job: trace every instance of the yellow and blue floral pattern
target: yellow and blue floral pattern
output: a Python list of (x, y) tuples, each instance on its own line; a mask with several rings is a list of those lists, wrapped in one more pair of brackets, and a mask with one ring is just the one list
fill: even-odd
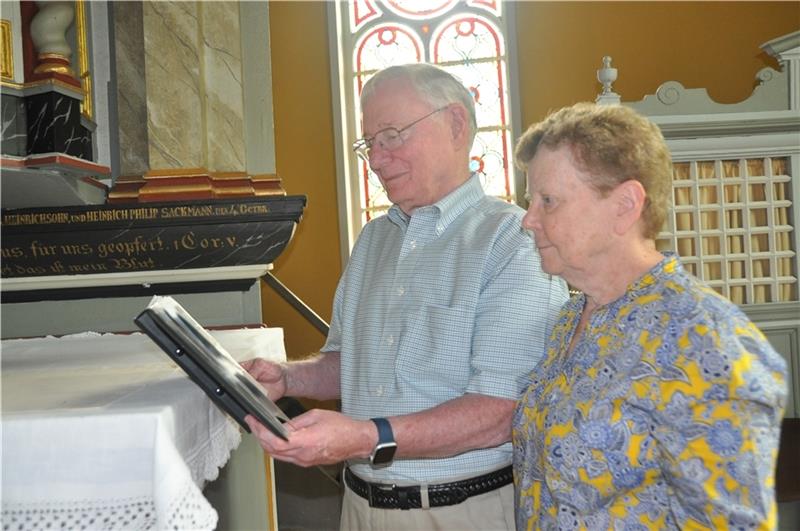
[(774, 471), (782, 415), (786, 398), (786, 363), (749, 319), (734, 305), (684, 271), (675, 255), (669, 255), (630, 287), (623, 297), (596, 310), (569, 356), (565, 355), (586, 300), (582, 293), (567, 301), (553, 330), (545, 356), (529, 377), (530, 383), (515, 411), (513, 431), (517, 529), (626, 529), (775, 529), (777, 521), (774, 487)]

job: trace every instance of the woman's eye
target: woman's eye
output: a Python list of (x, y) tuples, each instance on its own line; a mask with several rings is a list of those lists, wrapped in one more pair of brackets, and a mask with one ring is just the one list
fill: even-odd
[(557, 202), (555, 198), (551, 196), (542, 196), (542, 202), (543, 208), (547, 210), (551, 210), (555, 208), (557, 206)]

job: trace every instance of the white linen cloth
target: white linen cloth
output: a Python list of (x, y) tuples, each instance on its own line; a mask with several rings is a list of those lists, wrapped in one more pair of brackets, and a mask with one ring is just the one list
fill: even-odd
[[(218, 514), (201, 493), (204, 482), (213, 480), (241, 440), (239, 425), (220, 411), (168, 356), (142, 333), (126, 335), (86, 333), (68, 336), (2, 341), (2, 521), (4, 529), (215, 529)], [(283, 330), (274, 328), (216, 331), (211, 334), (238, 360), (260, 357), (284, 361)]]

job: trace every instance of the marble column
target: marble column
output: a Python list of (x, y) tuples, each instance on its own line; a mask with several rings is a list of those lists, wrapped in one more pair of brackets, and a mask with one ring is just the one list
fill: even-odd
[(120, 126), (121, 173), (141, 175), (151, 170), (203, 169), (210, 172), (233, 172), (246, 170), (243, 71), (240, 18), (240, 4), (236, 2), (201, 2), (159, 1), (161, 2), (114, 3), (117, 64), (118, 105)]
[(206, 142), (208, 158), (208, 170), (213, 171), (232, 171), (245, 169), (245, 151), (243, 109), (242, 58), (239, 20), (239, 2), (201, 2), (201, 29), (203, 41), (202, 51), (204, 68), (205, 108), (207, 131)]
[(115, 2), (110, 5), (113, 14), (116, 75), (116, 95), (120, 164), (119, 171), (121, 175), (142, 175), (150, 168), (147, 118), (147, 90), (145, 72), (143, 2)]
[(150, 169), (173, 168), (194, 168), (205, 167), (204, 138), (207, 133), (203, 105), (203, 87), (201, 73), (201, 51), (198, 2), (165, 2), (143, 2), (143, 16), (147, 97), (147, 117)]

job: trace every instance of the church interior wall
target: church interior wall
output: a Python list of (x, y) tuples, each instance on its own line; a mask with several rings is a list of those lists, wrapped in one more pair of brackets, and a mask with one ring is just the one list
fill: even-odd
[[(705, 87), (717, 102), (736, 102), (747, 98), (754, 90), (756, 73), (765, 66), (779, 66), (758, 47), (764, 42), (800, 28), (797, 6), (795, 2), (516, 2), (517, 59), (519, 70), (517, 83), (522, 115), (522, 128), (545, 117), (547, 112), (578, 101), (594, 100), (600, 89), (594, 75), (604, 55), (611, 55), (620, 73), (614, 89), (627, 101), (637, 101), (667, 80), (678, 80), (688, 87)], [(271, 2), (270, 20), (275, 126), (276, 167), (288, 193), (308, 194), (308, 207), (291, 246), (275, 263), (275, 274), (325, 319), (329, 319), (332, 299), (341, 270), (338, 239), (336, 180), (330, 76), (327, 11), (326, 2)], [(261, 289), (265, 321), (285, 329), (288, 356), (303, 356), (320, 347), (325, 338), (268, 288)]]

